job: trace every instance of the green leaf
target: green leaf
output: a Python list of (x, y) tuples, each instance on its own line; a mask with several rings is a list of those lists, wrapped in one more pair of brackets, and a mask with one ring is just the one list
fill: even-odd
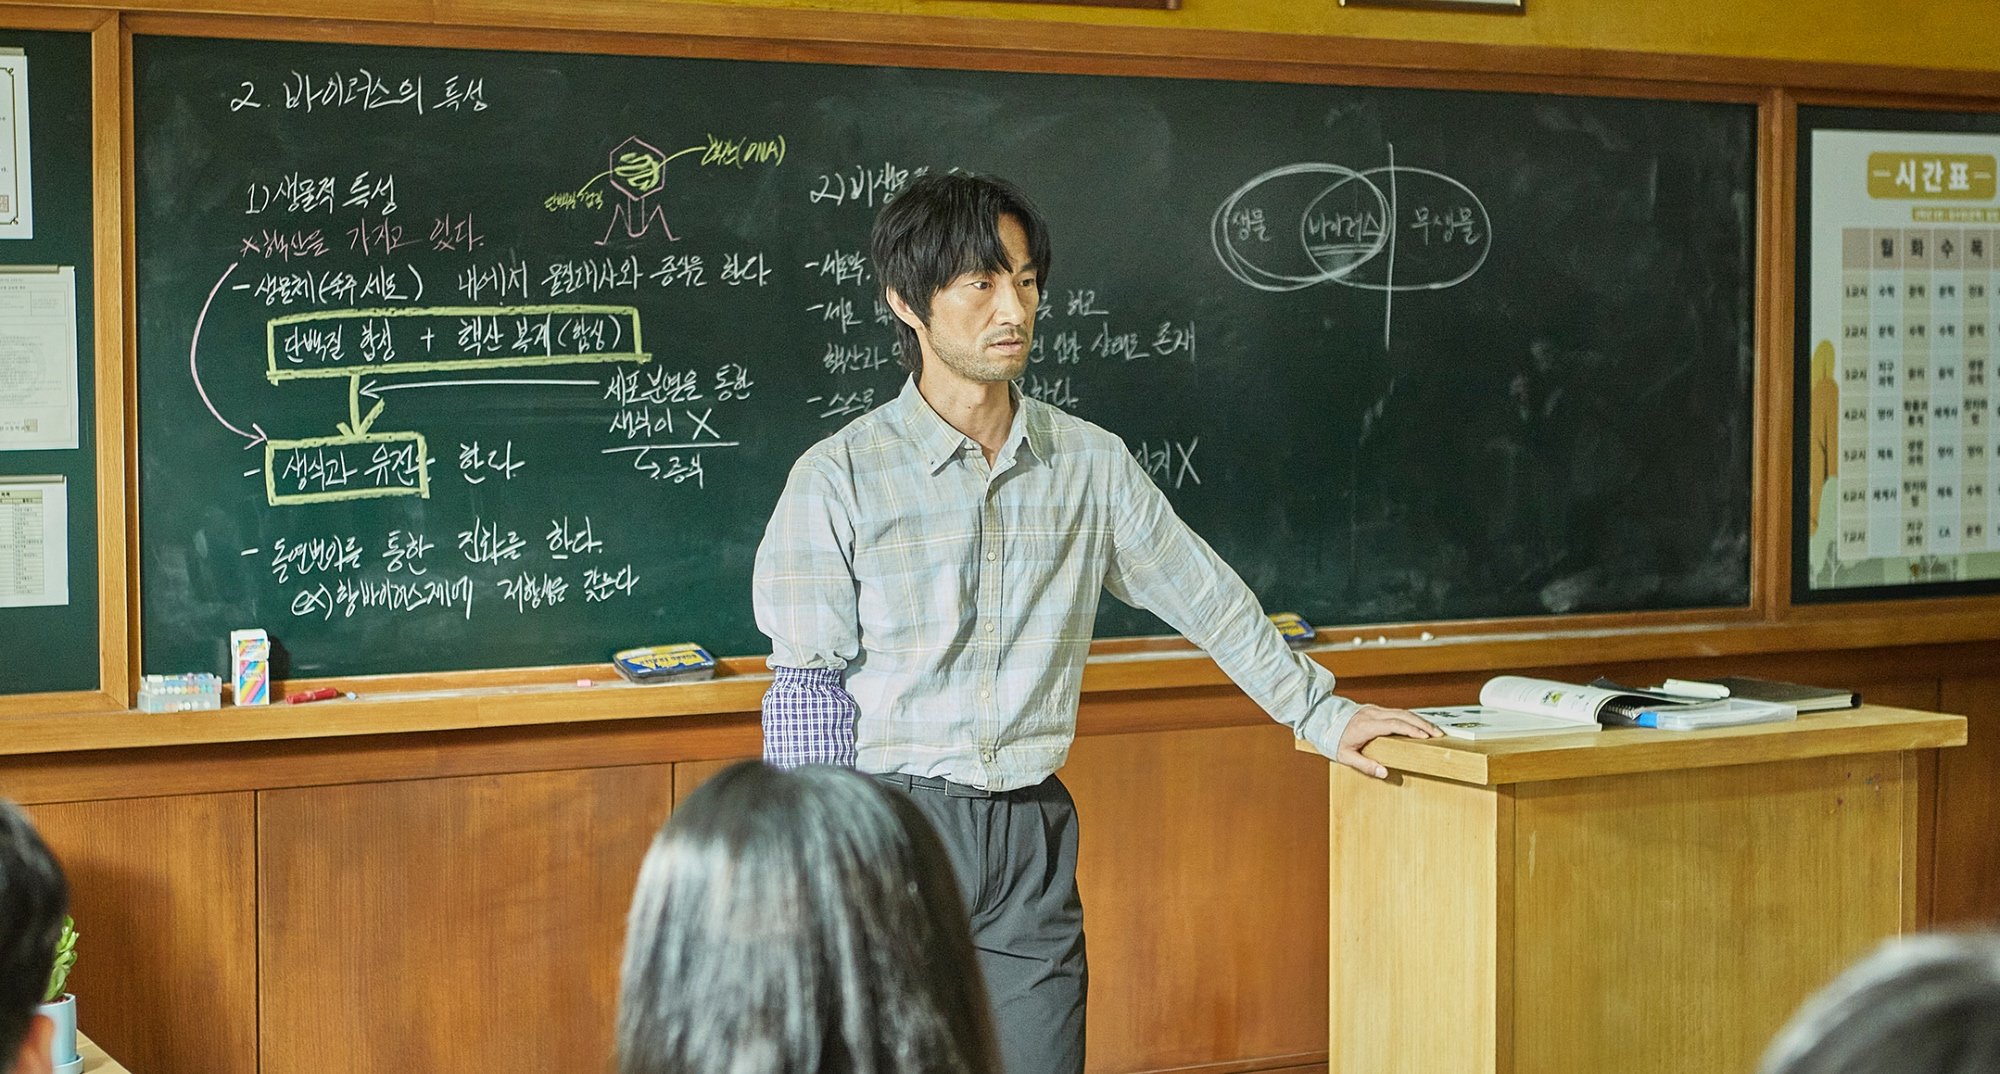
[(80, 934), (75, 931), (73, 918), (66, 915), (56, 947), (55, 956), (48, 986), (42, 1002), (46, 1003), (56, 1001), (63, 995), (68, 976), (77, 959), (76, 944)]

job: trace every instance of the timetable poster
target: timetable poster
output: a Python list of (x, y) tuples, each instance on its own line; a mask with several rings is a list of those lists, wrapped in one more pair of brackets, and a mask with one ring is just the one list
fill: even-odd
[(1809, 592), (2000, 579), (2000, 427), (1996, 426), (1994, 339), (2000, 335), (2000, 255), (2000, 198), (1995, 198), (2000, 135), (1816, 129), (1810, 142), (1809, 460), (1806, 464)]

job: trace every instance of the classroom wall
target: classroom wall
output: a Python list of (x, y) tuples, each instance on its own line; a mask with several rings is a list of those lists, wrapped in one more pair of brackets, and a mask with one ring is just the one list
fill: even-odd
[[(400, 734), (358, 732), (282, 741), (84, 749), (0, 757), (0, 792), (27, 802), (79, 879), (79, 909), (100, 952), (76, 979), (87, 1029), (136, 1071), (596, 1068), (607, 1042), (624, 901), (642, 844), (671, 801), (726, 759), (756, 752), (754, 714), (723, 714)], [(1325, 1073), (1326, 765), (1292, 752), (1289, 738), (1229, 690), (1205, 689), (1105, 692), (1087, 699), (1070, 779), (1087, 818), (1083, 884), (1091, 906), (1096, 976), (1091, 1029), (1093, 1074)], [(933, 0), (730, 0), (724, 7), (995, 19), (989, 42), (1001, 47), (1014, 20), (1610, 49), (2000, 71), (2000, 27), (1987, 0), (1941, 0), (1878, 30), (1880, 6), (1747, 0), (1719, 16), (1655, 0), (1530, 0), (1527, 16), (1340, 7), (1338, 0), (1185, 0), (1181, 12)], [(1991, 922), (2000, 911), (2000, 677), (2000, 641), (1899, 648), (1879, 623), (1876, 647), (1817, 653), (1803, 633), (1792, 651), (1738, 639), (1744, 653), (1607, 666), (1608, 651), (1661, 642), (1576, 643), (1553, 675), (1749, 672), (1861, 686), (1870, 701), (1972, 714), (1971, 743), (1927, 762), (1920, 921)], [(555, 12), (544, 0), (421, 0), (395, 11), (381, 0), (357, 0), (352, 17), (524, 26), (546, 18), (643, 32), (635, 0), (574, 0)], [(1345, 662), (1342, 687), (1367, 700), (1404, 704), (1469, 697), (1483, 671), (1407, 675), (1379, 656), (1374, 674)], [(280, 0), (212, 0), (205, 6), (250, 14), (278, 9)], [(570, 915), (572, 945), (541, 927), (560, 907)], [(587, 877), (568, 863), (597, 862)]]
[(1743, 0), (1725, 5), (1656, 0), (1528, 0), (1522, 14), (1341, 5), (1340, 0), (1182, 0), (1180, 10), (1164, 11), (1032, 2), (990, 3), (953, 0), (712, 0), (720, 6), (859, 11), (911, 15), (1077, 22), (1105, 25), (1167, 27), (1484, 44), (1530, 45), (1756, 58), (1948, 68), (1978, 71), (2000, 71), (2000, 23), (1991, 0), (1932, 0), (1903, 6), (1850, 0), (1801, 4), (1798, 0)]

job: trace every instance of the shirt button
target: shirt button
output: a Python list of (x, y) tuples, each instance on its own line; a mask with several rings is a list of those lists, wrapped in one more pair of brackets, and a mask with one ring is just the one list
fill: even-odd
[(989, 634), (994, 632), (996, 628), (995, 624), (989, 620), (985, 625), (984, 630)]
[(981, 700), (990, 700), (991, 695), (989, 690), (982, 689), (979, 694)]
[(991, 748), (985, 748), (981, 750), (981, 756), (982, 760), (988, 763), (992, 763), (995, 759), (995, 751)]
[(987, 552), (985, 558), (989, 561), (997, 560), (997, 553), (991, 551)]

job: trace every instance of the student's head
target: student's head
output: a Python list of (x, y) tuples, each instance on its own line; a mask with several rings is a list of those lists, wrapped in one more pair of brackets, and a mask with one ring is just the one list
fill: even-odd
[(36, 1074), (50, 1070), (50, 1020), (35, 1013), (48, 985), (68, 900), (67, 884), (55, 859), (23, 815), (10, 803), (0, 800), (0, 1072), (7, 1074)]
[(1889, 941), (1807, 1001), (1774, 1040), (1764, 1058), (1759, 1074), (1980, 1074), (2000, 1070), (2000, 933), (1930, 934)]
[(937, 835), (906, 798), (853, 771), (818, 765), (786, 772), (747, 761), (723, 771), (687, 798), (658, 833), (643, 863), (629, 916), (617, 1028), (619, 1074), (999, 1074), (990, 1015), (951, 867)]
[(1019, 189), (998, 178), (956, 173), (924, 175), (907, 184), (877, 216), (871, 240), (871, 258), (886, 301), (897, 318), (903, 368), (922, 376), (926, 354), (949, 370), (977, 381), (1012, 380), (1025, 367), (1036, 313), (1052, 257), (1048, 228), (1039, 211)]

